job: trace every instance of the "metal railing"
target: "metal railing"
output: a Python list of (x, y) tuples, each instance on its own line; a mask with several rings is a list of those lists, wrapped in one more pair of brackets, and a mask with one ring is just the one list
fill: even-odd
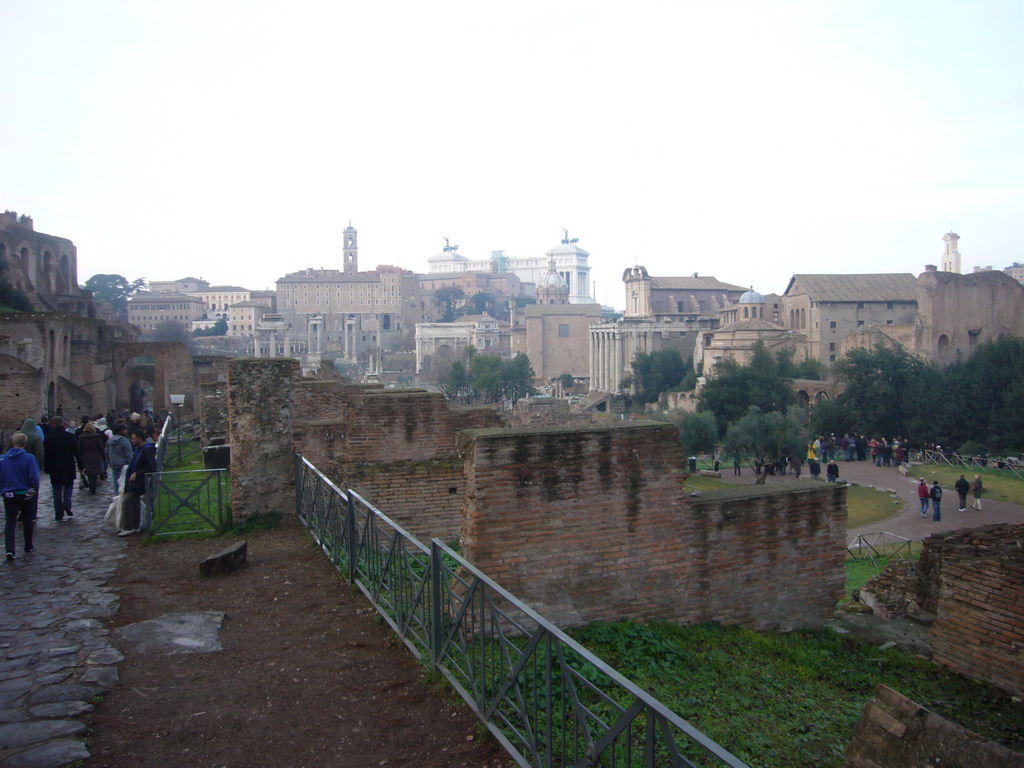
[(220, 531), (230, 522), (226, 501), (226, 480), (227, 470), (223, 469), (155, 472), (146, 474), (145, 510), (142, 527), (147, 537), (210, 534)]
[(299, 518), (333, 564), (355, 584), (416, 656), (426, 661), (446, 678), (521, 767), (602, 766), (731, 766), (738, 768), (746, 765), (513, 596), (436, 538), (426, 547), (355, 492), (338, 488), (307, 460), (296, 455), (296, 510)]
[(1006, 474), (1018, 478), (1024, 478), (1024, 465), (1018, 457), (1006, 457), (1000, 458), (994, 457), (964, 456), (959, 454), (927, 450), (920, 453), (921, 461), (927, 463), (944, 464), (959, 470), (963, 469), (987, 473)]
[(862, 560), (866, 559), (877, 565), (876, 559), (890, 558), (903, 559), (913, 559), (913, 553), (912, 546), (915, 540), (885, 531), (857, 535), (847, 547), (847, 552), (855, 559)]

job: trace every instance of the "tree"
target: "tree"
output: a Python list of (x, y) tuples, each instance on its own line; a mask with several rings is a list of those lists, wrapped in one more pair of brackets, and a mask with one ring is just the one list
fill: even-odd
[(151, 340), (156, 341), (173, 341), (184, 342), (188, 337), (188, 332), (184, 325), (178, 321), (172, 320), (166, 320), (157, 324), (150, 336)]
[[(777, 457), (800, 455), (805, 451), (808, 441), (808, 433), (803, 424), (802, 415), (794, 408), (783, 411), (764, 412), (758, 406), (751, 406), (743, 417), (728, 427), (724, 441), (724, 449), (729, 455), (737, 457), (752, 456), (774, 461)], [(756, 482), (764, 483), (764, 474)]]
[(719, 439), (719, 432), (717, 423), (713, 414), (707, 411), (687, 413), (678, 421), (681, 442), (685, 453), (692, 455), (710, 453), (714, 451)]
[(572, 388), (575, 383), (575, 378), (569, 373), (564, 373), (559, 376), (558, 380), (562, 390), (564, 391)]
[(632, 371), (631, 381), (636, 390), (636, 397), (640, 402), (649, 403), (657, 401), (662, 393), (677, 388), (686, 374), (689, 367), (676, 349), (667, 348), (651, 353), (637, 352), (631, 365)]
[(469, 402), (472, 393), (470, 377), (465, 365), (460, 359), (451, 363), (446, 377), (440, 385), (441, 392), (447, 399), (459, 402)]
[(517, 353), (510, 361), (506, 361), (504, 373), (505, 383), (504, 397), (512, 401), (534, 394), (537, 390), (531, 385), (535, 374), (530, 363), (528, 356), (522, 353)]
[(732, 358), (725, 358), (716, 364), (713, 377), (709, 379), (702, 389), (699, 408), (714, 413), (720, 427), (736, 422), (745, 415), (751, 406), (757, 406), (762, 412), (782, 411), (794, 403), (794, 394), (786, 382), (785, 370), (792, 365), (791, 357), (774, 355), (760, 342), (753, 347), (749, 365), (741, 365)]
[(456, 310), (461, 304), (465, 298), (465, 294), (462, 288), (457, 286), (443, 286), (434, 293), (434, 302), (442, 312), (441, 322), (453, 322), (456, 316)]
[(846, 409), (847, 413), (856, 415), (862, 431), (877, 436), (900, 436), (909, 433), (911, 424), (922, 403), (928, 404), (938, 394), (933, 389), (937, 369), (910, 354), (902, 347), (888, 347), (878, 343), (874, 349), (855, 348), (833, 365), (833, 374), (845, 387), (841, 395), (836, 398), (838, 404)]
[(147, 284), (145, 278), (139, 278), (131, 282), (121, 275), (113, 274), (96, 274), (87, 280), (82, 289), (92, 291), (95, 298), (109, 302), (113, 307), (115, 315), (127, 322), (128, 316), (128, 308), (127, 301), (128, 297), (139, 291), (145, 290)]

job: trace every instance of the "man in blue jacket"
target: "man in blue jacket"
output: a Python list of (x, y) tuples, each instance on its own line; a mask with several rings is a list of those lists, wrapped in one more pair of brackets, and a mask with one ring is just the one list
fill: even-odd
[(146, 430), (136, 429), (131, 433), (130, 440), (134, 450), (132, 458), (126, 471), (125, 489), (122, 501), (124, 510), (122, 528), (118, 535), (123, 536), (139, 533), (141, 524), (141, 500), (146, 488), (145, 475), (157, 471), (156, 456), (156, 445), (147, 442)]
[(15, 560), (15, 535), (17, 519), (21, 519), (23, 524), (25, 552), (34, 551), (33, 540), (34, 524), (37, 510), (39, 479), (39, 467), (35, 457), (24, 450), (28, 440), (24, 433), (18, 432), (11, 437), (12, 448), (0, 457), (0, 494), (2, 494), (6, 519), (5, 526), (5, 541), (6, 561)]

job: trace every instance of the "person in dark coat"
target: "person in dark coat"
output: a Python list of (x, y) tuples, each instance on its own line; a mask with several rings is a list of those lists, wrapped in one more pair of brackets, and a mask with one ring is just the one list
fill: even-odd
[(19, 431), (26, 435), (27, 443), (25, 450), (36, 458), (38, 467), (42, 468), (44, 459), (43, 434), (33, 418), (30, 417), (25, 419)]
[(93, 422), (89, 422), (84, 426), (81, 434), (78, 439), (79, 464), (86, 476), (89, 493), (95, 495), (100, 476), (103, 472), (104, 466), (106, 440), (104, 435), (97, 431)]
[(959, 512), (966, 512), (967, 500), (967, 495), (970, 489), (970, 483), (965, 479), (965, 475), (961, 474), (954, 486), (959, 498)]
[(44, 441), (44, 469), (49, 475), (52, 488), (55, 517), (57, 521), (73, 516), (72, 507), (73, 495), (79, 461), (76, 439), (73, 434), (66, 431), (63, 417), (55, 417), (52, 422), (52, 428)]

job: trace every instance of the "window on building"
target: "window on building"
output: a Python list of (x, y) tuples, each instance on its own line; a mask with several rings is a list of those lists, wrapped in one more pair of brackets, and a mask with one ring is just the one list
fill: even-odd
[(836, 329), (837, 325), (836, 321), (830, 321), (829, 327), (832, 329)]
[(886, 323), (886, 325), (890, 326), (893, 325), (893, 321), (891, 320), (887, 320)]
[(862, 320), (858, 320), (857, 322), (857, 326), (858, 328), (863, 326), (864, 325), (864, 321)]
[(830, 342), (829, 345), (829, 350), (830, 352), (834, 352), (836, 348), (835, 342)]
[(893, 302), (887, 302), (886, 307), (887, 310), (891, 310), (895, 307), (894, 306)]
[(566, 324), (560, 324), (558, 327), (558, 336), (563, 338), (569, 336), (569, 326)]
[(836, 359), (836, 356), (833, 354), (829, 356), (829, 362), (831, 363), (835, 363)]

